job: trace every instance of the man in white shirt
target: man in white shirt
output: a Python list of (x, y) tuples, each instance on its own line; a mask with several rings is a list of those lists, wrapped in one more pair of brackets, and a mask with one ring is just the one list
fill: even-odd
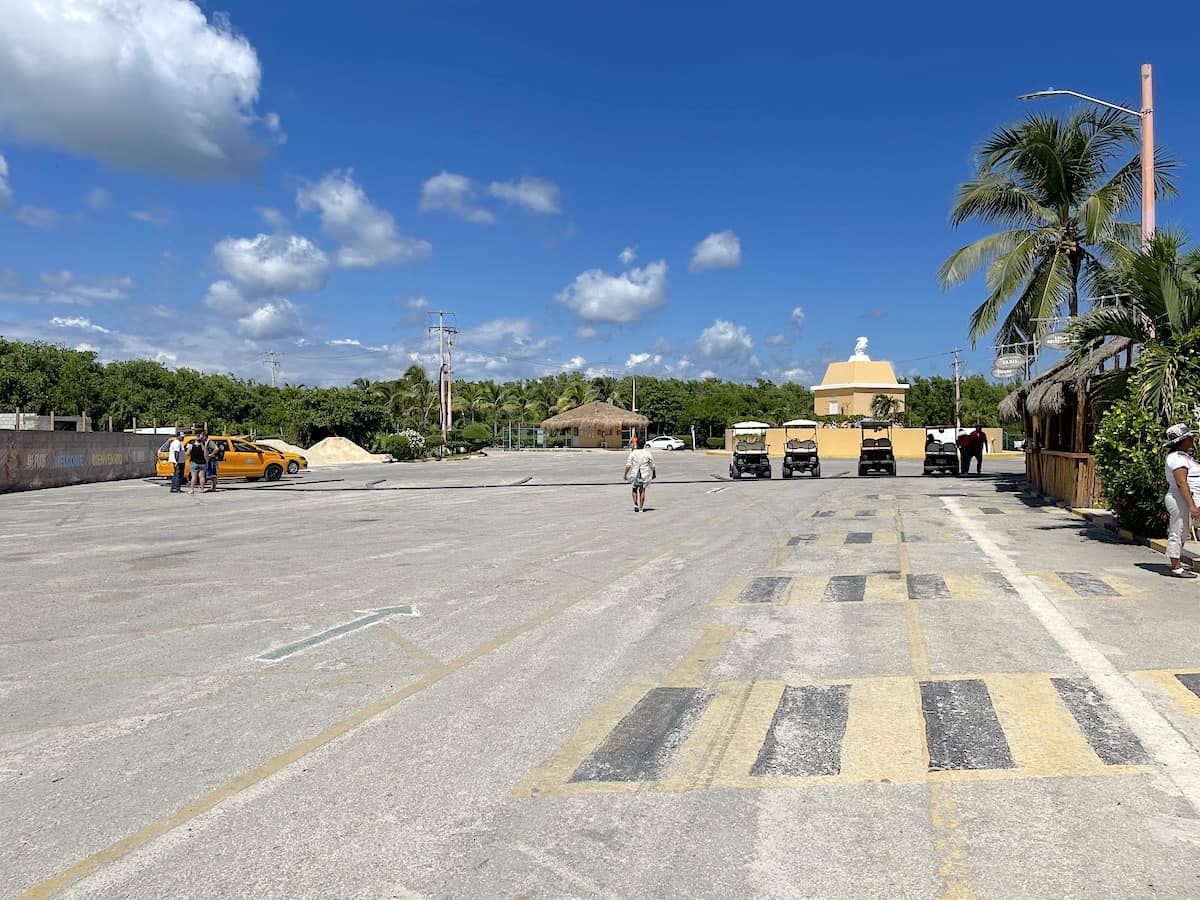
[(181, 488), (185, 462), (183, 456), (183, 451), (181, 435), (177, 433), (170, 442), (168, 450), (168, 458), (173, 467), (173, 473), (170, 492), (175, 493), (181, 492)]
[(629, 443), (630, 450), (623, 477), (628, 481), (632, 471), (633, 477), (631, 482), (634, 510), (640, 513), (644, 508), (647, 482), (656, 478), (656, 473), (652, 454), (648, 448), (639, 449), (637, 436), (632, 436)]

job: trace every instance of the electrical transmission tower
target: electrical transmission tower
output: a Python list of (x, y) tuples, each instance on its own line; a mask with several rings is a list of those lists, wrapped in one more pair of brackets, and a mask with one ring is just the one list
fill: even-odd
[(441, 311), (436, 311), (438, 324), (428, 329), (431, 334), (437, 332), (439, 339), (439, 356), (440, 364), (438, 378), (440, 417), (440, 424), (444, 445), (447, 441), (452, 425), (452, 384), (453, 380), (452, 357), (452, 348), (459, 329), (445, 324), (445, 316), (454, 314)]
[(271, 370), (271, 384), (272, 388), (277, 387), (277, 372), (283, 354), (273, 351), (266, 352), (262, 363)]

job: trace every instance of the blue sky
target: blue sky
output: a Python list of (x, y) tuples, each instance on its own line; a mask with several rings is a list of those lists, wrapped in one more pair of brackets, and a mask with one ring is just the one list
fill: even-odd
[[(859, 334), (900, 372), (945, 373), (983, 288), (979, 281), (942, 294), (934, 278), (939, 262), (982, 230), (949, 228), (946, 213), (956, 185), (970, 174), (973, 148), (993, 129), (1030, 111), (1015, 95), (1053, 85), (1137, 106), (1139, 64), (1154, 63), (1157, 139), (1183, 161), (1182, 198), (1160, 208), (1159, 222), (1194, 223), (1198, 200), (1188, 163), (1200, 155), (1194, 39), (1200, 17), (1189, 5), (1158, 6), (1159, 25), (1135, 30), (1126, 4), (995, 6), (859, 4), (806, 12), (800, 5), (483, 3), (191, 3), (180, 0), (0, 1), (0, 335), (96, 348), (104, 359), (138, 357), (264, 379), (263, 353), (282, 353), (281, 378), (314, 385), (386, 377), (435, 358), (425, 330), (431, 309), (454, 312), (458, 377), (528, 377), (564, 369), (817, 382), (827, 361), (848, 356)], [(990, 369), (990, 347), (966, 356), (974, 371)]]

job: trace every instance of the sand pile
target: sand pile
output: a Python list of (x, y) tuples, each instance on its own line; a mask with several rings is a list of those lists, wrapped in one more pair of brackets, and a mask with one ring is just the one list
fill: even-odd
[(307, 456), (307, 452), (301, 448), (280, 439), (264, 439), (257, 442), (282, 451), (291, 453), (295, 453)]
[(372, 454), (350, 440), (339, 437), (329, 437), (317, 443), (304, 452), (311, 465), (330, 465), (387, 461), (390, 457), (385, 454)]

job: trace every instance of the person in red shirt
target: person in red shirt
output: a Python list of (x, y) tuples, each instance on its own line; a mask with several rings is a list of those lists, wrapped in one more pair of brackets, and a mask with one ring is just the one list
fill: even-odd
[(976, 465), (976, 475), (981, 474), (983, 455), (988, 441), (982, 430), (981, 426), (977, 425), (974, 431), (961, 435), (957, 440), (960, 457), (960, 474), (968, 474), (971, 461), (974, 458)]

